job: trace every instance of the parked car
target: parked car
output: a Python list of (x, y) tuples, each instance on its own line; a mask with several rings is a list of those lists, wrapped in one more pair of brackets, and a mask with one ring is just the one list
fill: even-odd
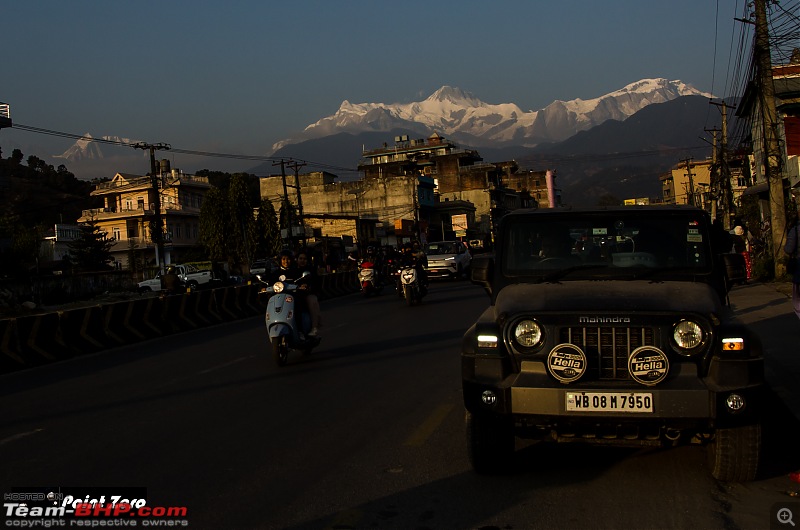
[(472, 258), (469, 250), (463, 242), (457, 241), (445, 241), (431, 242), (426, 245), (424, 249), (428, 263), (426, 270), (429, 278), (466, 278), (469, 270)]
[(270, 258), (270, 259), (257, 260), (253, 262), (250, 266), (250, 273), (253, 275), (265, 274), (269, 274), (278, 268), (278, 265), (276, 261)]
[(140, 292), (159, 291), (163, 289), (172, 290), (185, 287), (196, 288), (202, 285), (209, 286), (214, 282), (214, 276), (211, 270), (199, 270), (192, 265), (168, 265), (166, 274), (164, 280), (169, 280), (168, 276), (175, 275), (174, 286), (167, 286), (163, 285), (160, 270), (155, 277), (138, 283), (138, 288)]

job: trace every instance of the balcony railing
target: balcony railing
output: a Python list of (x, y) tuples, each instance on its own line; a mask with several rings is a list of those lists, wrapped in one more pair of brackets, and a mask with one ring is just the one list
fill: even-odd
[[(154, 211), (153, 205), (145, 205), (144, 207), (130, 208), (125, 207), (117, 209), (115, 208), (97, 208), (86, 210), (82, 210), (82, 217), (96, 217), (101, 215), (104, 217), (111, 217), (104, 214), (122, 214), (126, 216), (153, 215)], [(190, 214), (194, 213), (199, 215), (200, 207), (169, 203), (171, 204), (161, 204), (161, 209), (162, 213), (167, 214), (171, 212), (179, 211)]]

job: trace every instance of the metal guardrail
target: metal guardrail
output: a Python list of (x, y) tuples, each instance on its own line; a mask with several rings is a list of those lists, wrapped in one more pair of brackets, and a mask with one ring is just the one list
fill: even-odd
[[(183, 293), (137, 296), (127, 300), (18, 316), (0, 320), (0, 374), (30, 368), (145, 340), (228, 321), (262, 315), (266, 307), (266, 298), (259, 295), (260, 285), (249, 283), (217, 288), (188, 289)], [(322, 276), (320, 299), (324, 300), (357, 292), (360, 288), (354, 270)]]

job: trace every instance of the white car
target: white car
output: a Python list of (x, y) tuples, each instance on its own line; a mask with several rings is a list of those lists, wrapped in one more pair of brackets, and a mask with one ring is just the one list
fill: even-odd
[(429, 278), (450, 278), (454, 279), (467, 277), (472, 258), (468, 248), (463, 242), (455, 240), (456, 241), (445, 241), (431, 242), (426, 245), (424, 249), (427, 258), (428, 264), (426, 268)]
[(268, 275), (275, 271), (278, 267), (277, 263), (272, 259), (266, 259), (264, 260), (258, 260), (253, 262), (250, 266), (250, 275)]

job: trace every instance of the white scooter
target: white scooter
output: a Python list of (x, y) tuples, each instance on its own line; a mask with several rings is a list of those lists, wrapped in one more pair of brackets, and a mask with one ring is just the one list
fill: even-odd
[(402, 290), (401, 295), (405, 300), (408, 306), (421, 303), (423, 297), (427, 292), (426, 287), (422, 285), (417, 269), (412, 266), (404, 266), (399, 272), (400, 285), (402, 286)]
[(320, 343), (320, 338), (307, 335), (311, 329), (311, 318), (306, 310), (299, 314), (295, 309), (296, 293), (301, 292), (298, 282), (311, 273), (306, 271), (297, 280), (287, 280), (285, 276), (280, 276), (278, 281), (271, 285), (264, 281), (260, 275), (255, 276), (267, 286), (259, 292), (270, 295), (265, 316), (265, 322), (269, 337), (274, 360), (279, 367), (284, 366), (288, 359), (288, 354), (290, 349), (302, 351), (305, 355), (309, 353)]

